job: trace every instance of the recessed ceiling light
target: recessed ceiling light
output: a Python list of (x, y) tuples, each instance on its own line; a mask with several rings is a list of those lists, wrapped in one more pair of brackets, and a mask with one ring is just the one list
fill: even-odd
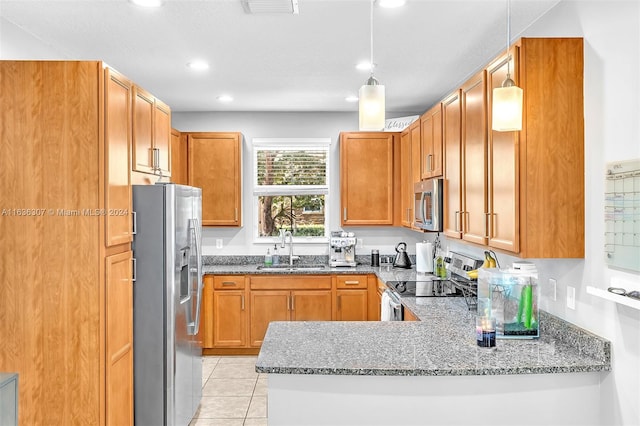
[(164, 1), (162, 0), (129, 0), (132, 4), (143, 7), (149, 7), (149, 8), (162, 6)]
[(194, 70), (205, 70), (209, 68), (209, 64), (206, 62), (202, 60), (195, 60), (188, 63), (187, 62), (187, 67)]
[(380, 7), (387, 8), (394, 8), (403, 6), (406, 4), (406, 0), (377, 0), (378, 3)]
[(363, 71), (370, 71), (376, 67), (376, 64), (370, 64), (372, 63), (368, 61), (365, 61), (358, 63), (356, 66), (357, 69)]
[(221, 102), (231, 102), (233, 101), (233, 97), (229, 95), (220, 95), (219, 97), (218, 95), (216, 99)]
[(350, 102), (358, 102), (359, 99), (358, 96), (352, 95), (345, 97), (345, 101)]

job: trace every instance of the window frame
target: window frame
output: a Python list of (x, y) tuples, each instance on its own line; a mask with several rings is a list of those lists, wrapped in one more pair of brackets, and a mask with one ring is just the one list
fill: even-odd
[[(329, 215), (331, 198), (330, 194), (331, 176), (331, 137), (322, 137), (320, 138), (252, 138), (251, 148), (252, 152), (252, 176), (251, 180), (252, 190), (252, 232), (254, 244), (273, 244), (281, 242), (279, 237), (259, 237), (259, 217), (255, 215), (259, 212), (259, 197), (269, 195), (275, 196), (284, 195), (312, 195), (319, 194), (324, 195), (324, 223), (325, 227), (323, 236), (293, 236), (293, 244), (328, 244), (330, 233), (330, 219)], [(326, 181), (324, 185), (309, 188), (305, 185), (293, 185), (281, 186), (277, 185), (267, 186), (258, 186), (257, 181), (257, 153), (261, 148), (295, 150), (313, 149), (318, 150), (326, 150)]]

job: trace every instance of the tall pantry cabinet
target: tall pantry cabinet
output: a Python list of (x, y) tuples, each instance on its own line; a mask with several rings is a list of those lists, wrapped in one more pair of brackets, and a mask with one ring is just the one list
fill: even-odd
[(0, 233), (0, 370), (19, 373), (19, 424), (124, 425), (133, 423), (132, 269), (131, 234), (130, 153), (132, 117), (131, 110), (132, 83), (99, 62), (55, 61), (0, 61)]

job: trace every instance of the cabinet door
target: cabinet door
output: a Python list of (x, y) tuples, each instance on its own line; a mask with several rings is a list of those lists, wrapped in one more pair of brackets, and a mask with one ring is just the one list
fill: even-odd
[(155, 150), (155, 155), (154, 166), (159, 169), (163, 176), (171, 176), (171, 115), (169, 106), (155, 98), (154, 107), (154, 123), (153, 146), (153, 150)]
[(247, 343), (247, 310), (244, 290), (213, 290), (213, 347), (219, 348), (230, 347), (245, 347)]
[(133, 170), (138, 172), (153, 173), (153, 136), (154, 128), (153, 119), (155, 106), (153, 96), (139, 87), (135, 86), (133, 88), (134, 97), (133, 102), (133, 127), (132, 154)]
[(105, 301), (106, 311), (105, 315), (106, 331), (106, 366), (105, 371), (106, 393), (106, 424), (117, 425), (133, 425), (133, 299), (132, 276), (132, 251), (123, 252), (105, 258), (105, 284), (106, 288)]
[(422, 140), (421, 147), (422, 151), (421, 178), (426, 179), (434, 177), (442, 176), (442, 154), (443, 150), (442, 131), (442, 104), (438, 104), (425, 113), (421, 118), (421, 124), (422, 128), (421, 135)]
[(189, 185), (202, 188), (202, 224), (206, 226), (241, 226), (241, 135), (237, 133), (189, 133), (188, 138), (188, 151), (189, 155), (188, 166)]
[[(487, 70), (488, 124), (488, 183), (489, 238), (487, 242), (489, 246), (514, 252), (519, 252), (519, 137), (519, 132), (499, 132), (491, 130), (492, 90), (501, 86), (506, 77), (508, 59), (506, 55), (492, 64)], [(511, 69), (511, 77), (517, 84), (517, 62), (512, 58), (517, 58), (516, 51), (512, 50), (510, 69)]]
[(179, 131), (172, 129), (171, 134), (171, 182), (178, 184), (188, 185), (187, 166), (187, 160), (188, 154), (187, 150), (186, 135), (183, 136)]
[(330, 290), (306, 291), (291, 291), (291, 320), (298, 321), (331, 321), (332, 317), (332, 294)]
[(443, 229), (446, 236), (454, 238), (461, 238), (461, 130), (461, 112), (460, 91), (458, 90), (443, 101), (443, 140), (445, 164), (444, 171), (444, 203), (443, 214), (444, 218)]
[(470, 79), (461, 89), (462, 103), (462, 146), (463, 150), (462, 187), (462, 204), (463, 210), (462, 219), (463, 239), (475, 243), (485, 245), (487, 241), (488, 226), (487, 222), (486, 167), (487, 150), (486, 145), (487, 132), (486, 121), (486, 95), (485, 72), (483, 71)]
[(413, 210), (413, 184), (420, 181), (422, 172), (421, 167), (422, 137), (421, 124), (421, 120), (417, 120), (410, 125), (411, 153), (411, 174), (410, 199), (411, 207)]
[(201, 311), (201, 320), (199, 333), (200, 333), (202, 345), (203, 348), (212, 348), (214, 343), (214, 334), (213, 330), (214, 324), (214, 300), (213, 275), (205, 275), (203, 279), (203, 293)]
[(290, 321), (290, 291), (284, 290), (271, 290), (269, 291), (251, 291), (250, 310), (251, 314), (250, 319), (250, 347), (258, 347), (262, 344), (268, 325), (272, 321)]
[(400, 140), (400, 150), (401, 160), (400, 164), (401, 170), (401, 225), (405, 227), (411, 227), (412, 221), (413, 199), (413, 180), (411, 165), (412, 163), (411, 158), (412, 150), (410, 129), (407, 129), (401, 133)]
[(105, 130), (104, 155), (105, 161), (104, 172), (105, 214), (103, 215), (105, 223), (105, 243), (107, 247), (132, 242), (131, 205), (131, 187), (130, 183), (131, 163), (130, 155), (131, 139), (131, 102), (132, 86), (131, 82), (108, 67), (105, 71)]
[(354, 132), (340, 134), (340, 169), (341, 191), (341, 225), (345, 226), (360, 225), (394, 225), (394, 134), (382, 132)]
[(344, 290), (338, 289), (336, 292), (336, 320), (341, 321), (366, 321), (368, 318), (368, 291), (363, 289), (350, 290)]

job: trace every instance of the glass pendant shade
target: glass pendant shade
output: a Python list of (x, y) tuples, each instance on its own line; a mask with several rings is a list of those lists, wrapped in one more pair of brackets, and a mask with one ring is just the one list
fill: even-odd
[(517, 86), (505, 86), (493, 89), (492, 100), (492, 129), (496, 131), (518, 131), (522, 130), (522, 118), (523, 90)]
[(378, 84), (374, 77), (370, 77), (366, 84), (359, 89), (359, 131), (379, 131), (384, 129), (385, 125), (385, 86)]

